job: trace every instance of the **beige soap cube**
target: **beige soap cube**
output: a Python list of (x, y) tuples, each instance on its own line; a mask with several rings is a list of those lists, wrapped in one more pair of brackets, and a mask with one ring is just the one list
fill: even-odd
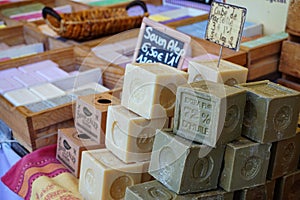
[(106, 147), (120, 159), (126, 163), (139, 161), (150, 160), (153, 143), (155, 135), (157, 129), (167, 128), (168, 124), (168, 118), (159, 118), (148, 120), (132, 112), (119, 104), (114, 106), (109, 106), (107, 114), (106, 135), (105, 141)]
[(128, 64), (126, 67), (124, 79), (122, 101), (121, 99), (121, 104), (125, 107), (134, 112), (147, 119), (158, 118), (170, 117), (174, 115), (174, 109), (176, 97), (176, 91), (178, 86), (187, 83), (188, 74), (187, 73), (163, 64), (159, 63), (136, 63), (132, 64)]
[(75, 122), (75, 126), (79, 133), (83, 133), (86, 134), (98, 143), (103, 144), (105, 143), (105, 132), (106, 124), (107, 110), (109, 105), (119, 104), (119, 100), (110, 94), (108, 93), (102, 93), (98, 94), (94, 94), (86, 96), (82, 96), (78, 98), (76, 103)]
[(79, 182), (79, 191), (82, 195), (84, 199), (91, 200), (109, 200), (124, 199), (126, 187), (134, 185), (141, 182), (143, 170), (147, 170), (148, 169), (144, 166), (149, 164), (149, 162), (145, 163), (142, 162), (126, 164), (113, 155), (109, 150), (105, 149), (101, 149), (97, 150), (92, 150), (83, 152), (82, 157)]
[(244, 67), (228, 61), (222, 60), (220, 60), (220, 64), (218, 68), (217, 66), (218, 64), (218, 60), (209, 61), (207, 60), (201, 60), (197, 61), (190, 61), (188, 67), (188, 72), (189, 76), (188, 83), (194, 82), (202, 80), (208, 80), (213, 82), (222, 83), (232, 86), (233, 85), (241, 83), (245, 83), (247, 79), (248, 69)]

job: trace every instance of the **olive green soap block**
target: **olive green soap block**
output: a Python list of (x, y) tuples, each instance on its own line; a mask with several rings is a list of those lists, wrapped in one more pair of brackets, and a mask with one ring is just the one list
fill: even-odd
[(125, 196), (125, 200), (188, 200), (213, 199), (232, 200), (233, 198), (233, 193), (230, 193), (220, 189), (211, 191), (191, 194), (182, 195), (178, 195), (175, 193), (169, 190), (157, 180), (147, 182), (127, 187), (126, 190)]
[(164, 130), (157, 130), (153, 146), (149, 168), (149, 172), (153, 177), (164, 185), (169, 189), (178, 194), (183, 194), (199, 192), (211, 189), (216, 189), (217, 187), (218, 179), (223, 158), (225, 145), (214, 148), (187, 140), (171, 132), (171, 129), (166, 129)]
[(273, 200), (274, 198), (275, 180), (271, 181), (267, 181), (262, 185), (257, 186), (244, 189), (243, 190), (235, 191), (234, 198), (234, 199), (241, 200)]
[(271, 144), (261, 144), (253, 142), (245, 138), (240, 138), (226, 145), (224, 160), (224, 166), (221, 175), (219, 184), (224, 190), (229, 191), (233, 191), (256, 186), (260, 185), (265, 183), (269, 162), (270, 156), (270, 152)]
[(238, 87), (247, 90), (247, 96), (242, 131), (243, 135), (255, 141), (262, 143), (276, 142), (294, 136), (296, 132), (300, 103), (300, 93), (275, 83), (265, 80), (266, 81), (261, 81), (235, 85)]
[(173, 131), (177, 134), (187, 139), (195, 141), (214, 147), (217, 145), (226, 144), (241, 136), (242, 122), (243, 120), (244, 108), (246, 100), (246, 92), (245, 90), (225, 85), (220, 83), (216, 83), (202, 80), (202, 81), (195, 82), (178, 87), (174, 117), (174, 126)]

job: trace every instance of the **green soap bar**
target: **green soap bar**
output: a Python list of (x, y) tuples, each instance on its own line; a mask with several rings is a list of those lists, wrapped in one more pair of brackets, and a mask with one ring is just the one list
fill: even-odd
[(257, 142), (264, 143), (274, 142), (295, 136), (300, 106), (299, 99), (300, 101), (300, 93), (291, 89), (285, 87), (266, 80), (267, 81), (261, 81), (234, 85), (239, 88), (247, 90), (247, 94), (242, 131), (243, 135)]
[(29, 13), (30, 12), (42, 10), (45, 6), (44, 4), (40, 3), (34, 3), (32, 4), (25, 5), (23, 6), (16, 7), (4, 9), (1, 12), (4, 16), (9, 17), (13, 15), (25, 13)]
[(178, 195), (175, 193), (169, 190), (157, 180), (156, 180), (148, 182), (139, 184), (132, 186), (127, 187), (125, 196), (125, 200), (196, 200), (213, 199), (232, 200), (233, 198), (233, 193), (229, 193), (224, 191), (220, 189), (211, 191), (198, 193), (183, 195)]
[(187, 140), (171, 132), (171, 129), (166, 129), (164, 130), (157, 130), (154, 142), (149, 169), (149, 173), (156, 179), (165, 185), (169, 189), (178, 194), (184, 194), (204, 191), (217, 188), (218, 179), (223, 158), (225, 145), (214, 148)]
[(291, 138), (276, 142), (272, 144), (271, 152), (271, 156), (267, 175), (268, 179), (276, 179), (296, 170), (297, 168), (299, 158), (300, 154), (300, 135), (299, 132), (296, 136)]
[(271, 144), (261, 144), (253, 142), (245, 138), (241, 138), (231, 143), (227, 144), (225, 152), (224, 161), (224, 167), (222, 171), (220, 180), (219, 184), (224, 190), (229, 191), (233, 191), (243, 189), (249, 187), (257, 186), (265, 183), (268, 167), (270, 156), (270, 152)]
[(262, 199), (267, 200), (273, 200), (274, 196), (275, 182), (276, 184), (275, 180), (271, 181), (266, 181), (266, 183), (262, 185), (254, 187), (248, 188), (242, 190), (236, 191), (234, 195), (235, 199), (242, 200), (258, 200)]
[(178, 87), (177, 91), (175, 111), (174, 116), (174, 132), (183, 137), (192, 140), (214, 147), (220, 144), (225, 144), (241, 136), (241, 131), (246, 99), (246, 91), (241, 89), (214, 82), (201, 80), (203, 81), (195, 82)]

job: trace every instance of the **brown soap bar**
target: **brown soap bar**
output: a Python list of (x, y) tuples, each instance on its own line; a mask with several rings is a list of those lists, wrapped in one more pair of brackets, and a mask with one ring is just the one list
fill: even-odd
[(291, 138), (276, 142), (272, 144), (270, 161), (267, 175), (268, 179), (275, 179), (285, 175), (296, 170), (297, 169), (300, 153), (300, 134), (298, 133), (297, 135)]
[(153, 146), (149, 169), (150, 174), (168, 188), (178, 194), (182, 194), (198, 192), (217, 188), (218, 179), (223, 158), (225, 145), (214, 148), (187, 140), (171, 132), (170, 128), (165, 130), (157, 130)]
[(294, 136), (296, 132), (300, 103), (300, 93), (280, 85), (267, 81), (257, 81), (259, 82), (254, 82), (236, 85), (238, 87), (247, 90), (247, 99), (245, 109), (242, 133), (245, 136), (250, 138), (255, 141), (262, 143), (266, 143), (278, 141)]
[(76, 104), (75, 122), (75, 126), (79, 133), (87, 134), (91, 138), (99, 143), (104, 144), (105, 142), (106, 121), (107, 113), (108, 106), (118, 104), (120, 104), (120, 100), (108, 93), (102, 93), (100, 94), (94, 94), (86, 96), (82, 96), (77, 99)]
[(257, 186), (265, 183), (269, 161), (271, 144), (261, 144), (253, 142), (245, 138), (241, 138), (231, 143), (227, 144), (225, 152), (224, 161), (224, 167), (221, 174), (219, 185), (227, 191), (233, 191), (243, 189), (249, 187)]
[(73, 127), (74, 128), (69, 128), (59, 129), (58, 132), (57, 150), (56, 154), (56, 158), (65, 166), (78, 178), (79, 176), (82, 151), (94, 149), (98, 149), (103, 148), (106, 146), (103, 144), (99, 144), (91, 139), (88, 135), (84, 134), (79, 134), (75, 128)]
[(248, 188), (234, 192), (234, 200), (273, 200), (274, 196), (274, 192), (275, 186), (276, 181), (274, 180), (270, 181), (268, 181), (262, 185), (254, 187)]
[(158, 181), (154, 180), (149, 182), (139, 184), (132, 186), (127, 187), (125, 195), (125, 200), (196, 200), (213, 199), (232, 200), (233, 198), (233, 193), (229, 193), (222, 190), (221, 189), (198, 193), (182, 195), (178, 195), (167, 188)]
[(180, 86), (177, 91), (176, 103), (174, 121), (174, 132), (183, 137), (192, 140), (214, 147), (220, 144), (225, 144), (239, 137), (240, 137), (244, 112), (244, 108), (246, 99), (246, 91), (233, 87), (209, 81), (205, 81), (200, 81)]
[(283, 177), (279, 179), (275, 189), (275, 196), (279, 199), (298, 200), (300, 196), (300, 170), (298, 170), (294, 172)]

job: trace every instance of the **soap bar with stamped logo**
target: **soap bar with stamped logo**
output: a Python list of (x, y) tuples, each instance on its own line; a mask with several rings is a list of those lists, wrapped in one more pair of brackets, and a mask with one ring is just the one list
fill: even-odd
[(247, 137), (257, 142), (264, 143), (274, 142), (295, 136), (300, 106), (300, 93), (275, 83), (266, 80), (264, 81), (253, 82), (236, 85), (238, 87), (247, 90), (247, 96), (242, 129), (242, 134)]
[(221, 189), (198, 193), (191, 194), (179, 195), (169, 190), (157, 180), (153, 180), (145, 183), (141, 183), (136, 185), (127, 187), (125, 196), (124, 200), (180, 200), (194, 200), (211, 199), (233, 200), (233, 192), (227, 192)]
[(172, 191), (178, 194), (183, 194), (199, 192), (217, 188), (219, 173), (220, 175), (221, 166), (223, 158), (225, 145), (214, 148), (187, 140), (171, 132), (171, 129), (166, 129), (164, 130), (157, 130), (155, 138), (150, 162), (149, 173), (156, 179)]
[(245, 90), (209, 81), (202, 80), (202, 81), (195, 82), (178, 87), (177, 92), (176, 104), (174, 118), (174, 132), (179, 135), (190, 140), (192, 140), (214, 147), (219, 144), (225, 144), (239, 137), (240, 137), (244, 112), (244, 108), (246, 100), (246, 94)]
[(120, 103), (119, 99), (115, 98), (115, 97), (108, 93), (102, 93), (98, 94), (95, 94), (84, 96), (79, 97), (76, 102), (75, 125), (79, 133), (84, 133), (99, 143), (104, 144), (105, 142), (106, 120), (107, 116), (107, 112), (108, 106), (115, 104), (119, 104)]
[(253, 142), (245, 138), (240, 138), (231, 143), (227, 144), (225, 152), (224, 161), (224, 167), (222, 171), (219, 183), (220, 186), (227, 191), (233, 191), (256, 186), (260, 185), (265, 183), (269, 162), (270, 156), (270, 152), (271, 144), (261, 144)]
[(86, 150), (98, 149), (105, 148), (105, 144), (98, 144), (89, 137), (88, 135), (84, 134), (79, 134), (75, 128), (71, 126), (71, 128), (58, 129), (58, 136), (57, 147), (56, 158), (65, 166), (69, 169), (72, 174), (78, 178), (79, 177), (82, 152)]
[(126, 164), (120, 160), (115, 156), (109, 150), (105, 149), (96, 150), (84, 151), (82, 155), (81, 168), (80, 172), (79, 185), (79, 191), (82, 195), (84, 199), (95, 200), (102, 200), (124, 199), (126, 187), (141, 183), (142, 178), (142, 174), (148, 170), (147, 166), (149, 165), (149, 162), (142, 162), (132, 163)]
[(106, 137), (105, 141), (106, 147), (120, 159), (126, 163), (133, 162), (141, 161), (150, 160), (151, 153), (156, 130), (157, 129), (167, 128), (168, 124), (168, 118), (157, 118), (148, 120), (132, 112), (124, 107), (120, 105), (108, 106), (107, 116), (106, 131)]
[(275, 194), (275, 196), (279, 199), (299, 199), (300, 193), (300, 183), (299, 185), (300, 179), (300, 169), (298, 169), (298, 170), (285, 176), (284, 176), (278, 180), (278, 187), (276, 187)]
[(257, 186), (248, 188), (242, 190), (236, 191), (235, 192), (234, 197), (235, 195), (235, 199), (242, 200), (262, 200), (260, 199), (269, 200), (273, 200), (274, 198), (274, 192), (276, 180), (269, 181), (269, 179), (267, 182), (262, 185)]
[(134, 112), (147, 119), (170, 117), (174, 115), (174, 111), (176, 96), (176, 91), (178, 86), (187, 83), (188, 74), (187, 73), (163, 64), (159, 63), (136, 63), (132, 64), (128, 64), (126, 67), (124, 79), (123, 90), (121, 104), (128, 109)]
[(267, 177), (270, 179), (276, 179), (287, 174), (296, 170), (297, 168), (299, 158), (300, 154), (300, 134), (298, 133), (297, 135), (291, 138), (276, 142), (272, 143), (271, 154), (270, 165), (268, 171)]
[(243, 83), (245, 83), (247, 79), (248, 69), (244, 67), (228, 61), (224, 60), (220, 60), (220, 63), (218, 67), (218, 60), (212, 60), (214, 61), (206, 60), (195, 60), (189, 62), (188, 69), (189, 76), (188, 83), (194, 82), (202, 80), (208, 80), (213, 82), (222, 83), (232, 86), (236, 84)]

